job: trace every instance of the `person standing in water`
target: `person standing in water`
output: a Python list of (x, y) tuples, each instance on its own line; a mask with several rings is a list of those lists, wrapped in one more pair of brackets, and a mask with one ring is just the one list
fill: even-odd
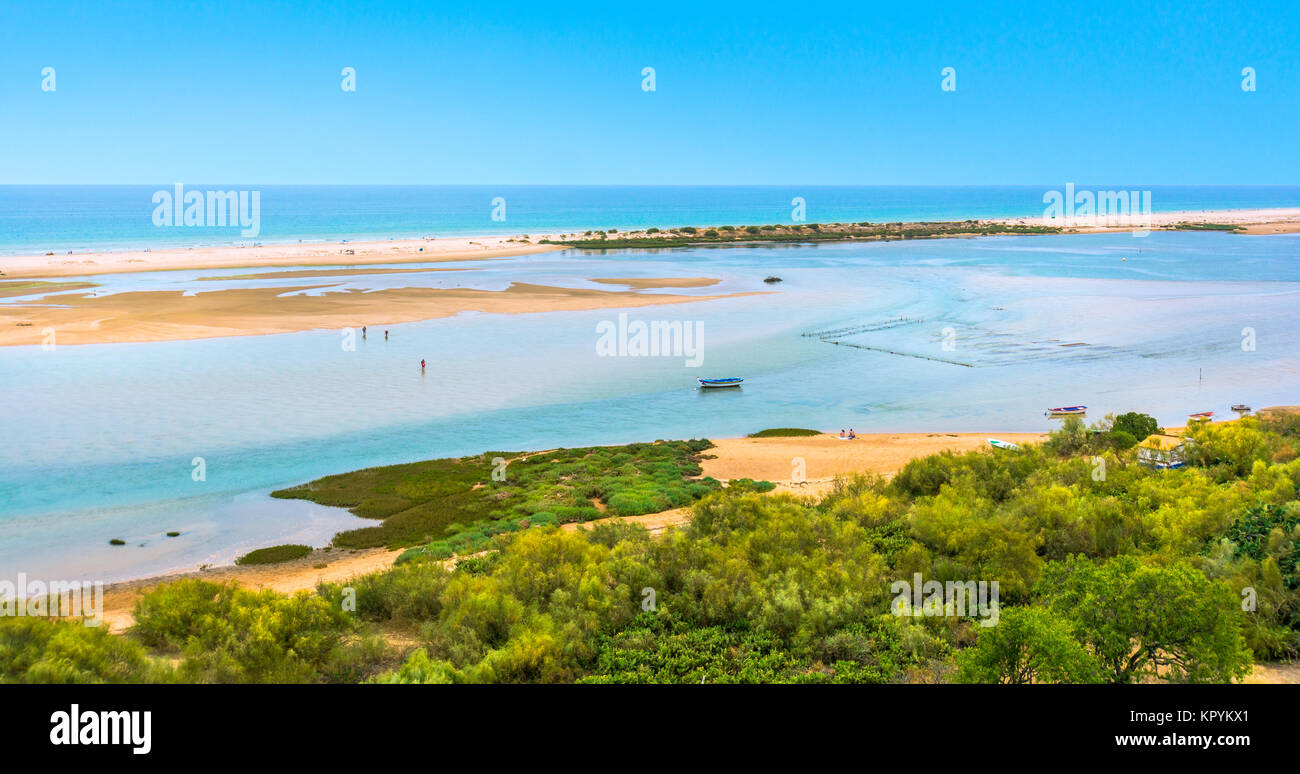
[(385, 337), (385, 340), (388, 340), (389, 335), (389, 331), (387, 330), (386, 329), (384, 333)]
[(420, 363), (422, 372), (425, 370), (426, 366), (426, 362), (423, 358)]

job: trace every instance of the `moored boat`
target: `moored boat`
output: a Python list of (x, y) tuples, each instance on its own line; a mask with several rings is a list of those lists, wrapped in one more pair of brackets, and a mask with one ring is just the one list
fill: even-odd
[(1235, 404), (1231, 406), (1231, 410), (1237, 412), (1249, 412), (1252, 410), (1250, 406), (1246, 404)]
[(1190, 414), (1188, 416), (1188, 421), (1205, 421), (1212, 420), (1214, 416), (1214, 411), (1206, 411)]
[(730, 377), (726, 378), (717, 378), (713, 379), (697, 378), (701, 388), (720, 388), (739, 387), (743, 381), (743, 378), (737, 377)]
[(1052, 408), (1044, 413), (1048, 416), (1059, 416), (1082, 415), (1086, 413), (1087, 406), (1073, 406)]

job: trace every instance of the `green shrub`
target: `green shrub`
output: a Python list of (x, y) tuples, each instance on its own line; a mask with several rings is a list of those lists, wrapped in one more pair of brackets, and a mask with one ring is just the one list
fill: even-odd
[(727, 491), (736, 493), (747, 492), (764, 493), (774, 490), (776, 485), (772, 482), (768, 481), (758, 481), (748, 478), (730, 479), (727, 487)]
[(284, 544), (252, 551), (236, 559), (234, 564), (241, 565), (255, 565), (279, 563), (299, 559), (311, 553), (311, 547), (305, 545), (291, 544)]
[(184, 580), (158, 587), (145, 594), (135, 606), (132, 632), (143, 644), (166, 651), (180, 653), (179, 677), (187, 682), (315, 682), (323, 679), (327, 659), (347, 626), (342, 610), (321, 597), (303, 592), (288, 597), (271, 591), (251, 592), (232, 586), (197, 580)]
[(747, 436), (753, 438), (778, 437), (792, 437), (811, 436), (822, 435), (821, 431), (801, 428), (772, 428), (753, 433)]
[(345, 585), (328, 584), (321, 587), (320, 594), (337, 607), (343, 608), (346, 588), (350, 588), (356, 616), (367, 621), (410, 620), (429, 620), (437, 617), (442, 607), (441, 596), (451, 576), (451, 572), (439, 562), (409, 562), (396, 565), (391, 570), (365, 575), (350, 581)]
[(127, 638), (111, 635), (107, 626), (88, 626), (79, 621), (62, 621), (23, 616), (19, 617), (0, 617), (0, 683), (84, 684), (89, 683), (119, 683), (169, 680), (169, 670), (151, 663), (141, 646)]

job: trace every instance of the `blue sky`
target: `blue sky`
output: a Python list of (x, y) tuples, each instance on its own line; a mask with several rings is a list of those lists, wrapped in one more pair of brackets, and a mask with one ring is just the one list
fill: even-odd
[[(956, 184), (1175, 183), (1300, 183), (1300, 3), (917, 3), (633, 3), (384, 3), (219, 2), (200, 8), (178, 3), (37, 3), (9, 0), (0, 9), (0, 183), (153, 183), (173, 181), (260, 183)], [(357, 69), (356, 92), (340, 89), (344, 66)], [(642, 67), (656, 69), (656, 92), (642, 92)], [(956, 92), (940, 90), (944, 67), (956, 68)], [(55, 67), (56, 92), (41, 91), (43, 67)], [(1243, 92), (1241, 69), (1256, 69), (1257, 91)]]

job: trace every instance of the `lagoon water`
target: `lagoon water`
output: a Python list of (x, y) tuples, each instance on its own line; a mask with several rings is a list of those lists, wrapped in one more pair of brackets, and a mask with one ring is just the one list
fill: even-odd
[[(326, 543), (333, 532), (366, 524), (341, 510), (267, 497), (276, 488), (367, 466), (494, 450), (521, 450), (672, 438), (736, 436), (775, 426), (886, 431), (1041, 431), (1052, 426), (1043, 409), (1085, 403), (1092, 418), (1133, 409), (1153, 414), (1164, 424), (1182, 424), (1187, 414), (1247, 402), (1256, 407), (1300, 401), (1300, 237), (1158, 232), (1141, 239), (1125, 233), (595, 253), (568, 251), (457, 265), (474, 271), (328, 278), (366, 289), (423, 284), (503, 289), (512, 281), (587, 287), (595, 277), (717, 277), (722, 284), (680, 292), (702, 295), (754, 291), (766, 294), (627, 310), (629, 320), (699, 322), (703, 331), (702, 366), (689, 368), (686, 357), (600, 357), (596, 327), (618, 311), (456, 317), (394, 326), (386, 342), (378, 322), (352, 352), (343, 349), (339, 330), (177, 342), (0, 348), (0, 576), (114, 580), (223, 562), (251, 548), (283, 542)], [(193, 292), (284, 281), (197, 281), (197, 277), (242, 273), (209, 271), (96, 276), (100, 293), (181, 287)], [(694, 388), (696, 376), (745, 376), (743, 389), (703, 393)], [(864, 326), (833, 344), (803, 333)], [(204, 462), (205, 480), (193, 480), (196, 457)]]

